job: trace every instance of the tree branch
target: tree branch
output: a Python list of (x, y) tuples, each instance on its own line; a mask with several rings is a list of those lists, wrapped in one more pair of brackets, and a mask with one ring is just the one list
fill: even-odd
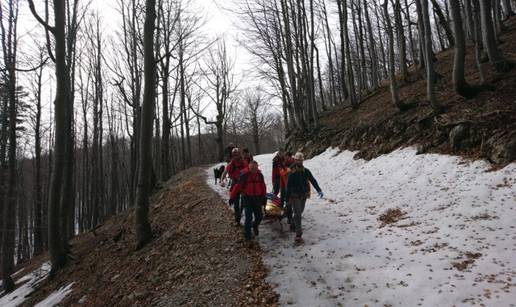
[(33, 0), (28, 0), (30, 10), (33, 15), (36, 19), (47, 31), (53, 33), (51, 34), (55, 34), (55, 27), (50, 26), (46, 21), (42, 19), (36, 11), (35, 8)]

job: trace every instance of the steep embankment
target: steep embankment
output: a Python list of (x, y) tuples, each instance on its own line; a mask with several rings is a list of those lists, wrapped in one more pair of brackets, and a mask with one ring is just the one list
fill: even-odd
[[(232, 214), (225, 203), (207, 186), (205, 177), (197, 167), (177, 175), (164, 185), (151, 199), (150, 216), (155, 238), (142, 250), (134, 252), (134, 210), (109, 219), (95, 230), (78, 236), (72, 240), (74, 260), (52, 281), (30, 275), (21, 279), (18, 283), (30, 282), (36, 290), (27, 298), (15, 298), (27, 306), (40, 302), (56, 291), (73, 283), (63, 301), (64, 305), (110, 306), (176, 306), (180, 305), (197, 306), (232, 306), (247, 305), (274, 306), (277, 299), (270, 286), (264, 282), (265, 273), (258, 249), (250, 250), (243, 247), (241, 229), (232, 226)], [(16, 276), (23, 276), (41, 266), (44, 258), (36, 260)], [(4, 297), (0, 302), (9, 304), (9, 298)], [(24, 296), (30, 293), (30, 289), (19, 294)], [(35, 271), (45, 274), (44, 270)]]
[[(437, 82), (436, 91), (437, 98), (446, 108), (445, 113), (435, 117), (426, 99), (426, 82), (421, 73), (416, 71), (411, 67), (409, 80), (405, 83), (401, 82), (400, 96), (403, 101), (415, 106), (406, 112), (399, 112), (391, 101), (387, 82), (375, 93), (363, 93), (364, 98), (357, 111), (345, 106), (338, 107), (322, 114), (320, 118), (321, 127), (318, 131), (308, 134), (304, 133), (290, 136), (287, 148), (294, 150), (302, 150), (311, 157), (320, 153), (330, 146), (359, 151), (358, 157), (369, 159), (408, 145), (418, 146), (419, 152), (434, 152), (454, 154), (480, 159), (484, 158), (498, 164), (505, 164), (516, 160), (516, 67), (507, 73), (499, 74), (494, 72), (489, 63), (482, 64), (486, 74), (486, 89), (473, 99), (467, 100), (454, 92), (452, 81), (453, 57), (454, 50), (450, 49), (437, 55), (436, 70), (443, 77)], [(500, 37), (502, 42), (501, 47), (505, 55), (516, 63), (516, 19), (512, 18), (507, 24), (507, 30)], [(466, 61), (466, 79), (472, 86), (480, 83), (475, 61), (473, 45), (468, 47)]]

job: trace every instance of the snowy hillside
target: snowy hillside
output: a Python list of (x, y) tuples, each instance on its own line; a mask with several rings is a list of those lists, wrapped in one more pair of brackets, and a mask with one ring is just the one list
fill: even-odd
[[(304, 245), (298, 246), (293, 245), (293, 232), (281, 232), (277, 221), (264, 223), (258, 239), (265, 252), (264, 260), (271, 270), (269, 279), (277, 288), (281, 305), (312, 306), (442, 306), (482, 304), (489, 306), (516, 306), (516, 176), (516, 163), (494, 172), (487, 172), (489, 166), (483, 162), (463, 162), (459, 158), (439, 155), (417, 155), (415, 150), (408, 147), (370, 161), (353, 160), (353, 152), (339, 153), (332, 148), (305, 163), (319, 182), (325, 194), (325, 199), (312, 198), (308, 201), (304, 216)], [(271, 163), (273, 155), (256, 156), (271, 191)], [(208, 169), (208, 183), (227, 199), (227, 190), (213, 184), (213, 171)]]
[[(33, 294), (38, 285), (46, 279), (50, 270), (50, 263), (44, 262), (39, 268), (23, 276), (16, 280), (16, 284), (20, 286), (8, 294), (0, 297), (0, 306), (5, 307), (13, 307), (18, 306), (24, 303), (28, 297)], [(73, 282), (67, 286), (62, 288), (48, 296), (45, 300), (40, 302), (35, 306), (42, 307), (55, 306), (61, 302), (63, 298), (71, 292), (71, 288), (74, 283)], [(18, 272), (13, 275), (18, 275)]]

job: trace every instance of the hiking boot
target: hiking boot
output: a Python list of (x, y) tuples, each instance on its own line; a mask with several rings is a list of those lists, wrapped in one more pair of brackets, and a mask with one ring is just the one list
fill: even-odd
[(240, 221), (235, 221), (234, 226), (236, 227), (240, 227), (241, 225)]
[(249, 249), (251, 249), (255, 247), (254, 241), (250, 240), (246, 240), (244, 244), (245, 247)]
[(302, 238), (301, 235), (296, 235), (295, 239), (293, 240), (296, 242), (301, 242)]
[(254, 235), (257, 236), (259, 235), (259, 232), (258, 225), (254, 224), (256, 225), (253, 225), (253, 227)]

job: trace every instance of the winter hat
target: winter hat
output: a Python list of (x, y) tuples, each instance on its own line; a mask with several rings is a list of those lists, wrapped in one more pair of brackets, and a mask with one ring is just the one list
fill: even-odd
[(304, 160), (304, 154), (301, 152), (297, 152), (294, 157), (295, 160), (302, 161)]
[(237, 147), (233, 148), (231, 152), (232, 154), (239, 153), (240, 152), (239, 148), (235, 148)]

